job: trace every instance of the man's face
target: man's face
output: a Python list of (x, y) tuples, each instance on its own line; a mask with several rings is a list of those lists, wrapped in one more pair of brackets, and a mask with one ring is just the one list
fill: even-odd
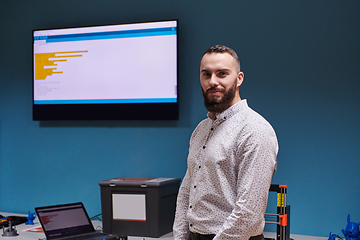
[(202, 59), (200, 65), (200, 80), (204, 98), (205, 106), (209, 112), (220, 113), (222, 112), (232, 105), (241, 100), (239, 95), (238, 88), (241, 84), (243, 80), (243, 74), (240, 70), (237, 64), (235, 59), (228, 53), (211, 53), (209, 54), (205, 54)]

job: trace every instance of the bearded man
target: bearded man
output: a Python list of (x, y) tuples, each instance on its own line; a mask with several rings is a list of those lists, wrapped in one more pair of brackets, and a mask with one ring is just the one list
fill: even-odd
[(190, 240), (212, 239), (263, 240), (264, 217), (272, 175), (275, 167), (278, 150), (278, 144), (275, 132), (271, 126), (264, 118), (249, 107), (246, 100), (240, 98), (239, 89), (245, 74), (241, 71), (239, 58), (233, 49), (220, 45), (216, 45), (206, 50), (200, 62), (200, 79), (205, 105), (208, 111), (208, 118), (200, 122), (191, 135), (186, 173), (179, 190), (173, 232), (175, 240)]

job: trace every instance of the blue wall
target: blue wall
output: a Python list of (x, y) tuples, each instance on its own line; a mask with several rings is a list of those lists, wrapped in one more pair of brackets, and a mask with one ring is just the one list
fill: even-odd
[[(200, 91), (198, 67), (201, 55), (206, 48), (214, 44), (224, 44), (234, 48), (240, 54), (245, 80), (240, 90), (242, 98), (248, 99), (249, 105), (270, 121), (277, 132), (280, 146), (278, 169), (272, 183), (288, 184), (288, 202), (291, 206), (291, 233), (322, 236), (328, 236), (330, 231), (341, 234), (341, 229), (345, 228), (347, 213), (355, 221), (360, 222), (360, 111), (360, 1), (353, 0), (253, 1), (205, 1), (125, 0), (51, 1), (1, 0), (0, 6), (0, 211), (24, 213), (37, 206), (78, 201), (83, 201), (91, 216), (100, 213), (100, 196), (99, 181), (117, 177), (183, 177), (186, 169), (186, 160), (189, 137), (198, 122), (206, 116)], [(32, 29), (81, 26), (172, 19), (179, 18), (179, 67), (180, 121), (118, 121), (32, 122)], [(274, 196), (270, 195), (269, 212), (275, 209)]]

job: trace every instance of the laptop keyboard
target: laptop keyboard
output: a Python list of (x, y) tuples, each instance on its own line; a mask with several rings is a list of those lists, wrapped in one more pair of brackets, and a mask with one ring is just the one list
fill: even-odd
[(93, 233), (85, 235), (78, 236), (74, 237), (70, 237), (65, 240), (79, 240), (92, 238), (96, 237), (103, 236), (103, 233), (99, 232), (94, 232), (96, 233)]

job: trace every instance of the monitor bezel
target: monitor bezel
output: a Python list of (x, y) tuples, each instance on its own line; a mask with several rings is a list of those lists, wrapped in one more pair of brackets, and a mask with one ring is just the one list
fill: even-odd
[[(179, 48), (178, 50), (179, 23), (179, 19), (170, 19), (168, 20), (153, 20), (137, 22), (129, 22), (110, 24), (93, 25), (83, 26), (73, 26), (50, 28), (34, 29), (32, 32), (32, 110), (32, 117), (33, 121), (50, 121), (93, 120), (179, 120), (179, 87), (178, 70)], [(176, 90), (177, 97), (176, 102), (168, 103), (124, 103), (102, 104), (34, 104), (34, 31), (70, 29), (89, 27), (114, 26), (118, 25), (137, 24), (148, 23), (167, 22), (175, 20), (177, 29), (176, 32)]]

